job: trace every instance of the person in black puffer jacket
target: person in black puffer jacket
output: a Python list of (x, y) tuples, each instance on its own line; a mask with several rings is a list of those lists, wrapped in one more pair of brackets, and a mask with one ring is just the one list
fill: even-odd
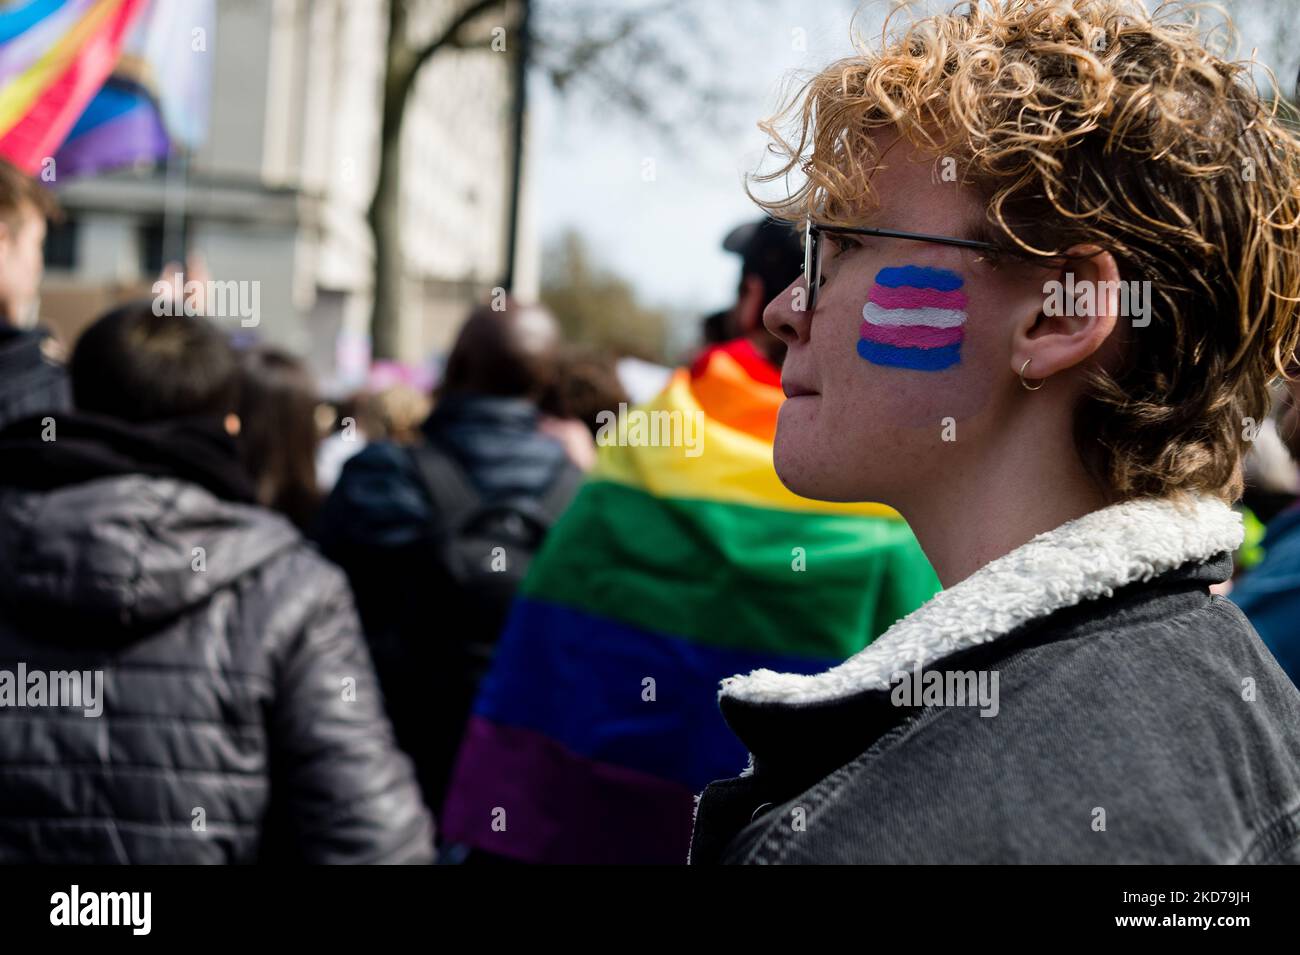
[[(396, 748), (345, 577), (313, 550), (287, 520), (257, 505), (229, 433), (238, 429), (235, 407), (236, 360), (218, 331), (202, 320), (153, 316), (147, 304), (113, 312), (87, 331), (72, 357), (71, 376), (77, 411), (22, 419), (0, 432), (0, 863), (432, 862), (432, 822), (421, 801), (410, 761)], [(50, 697), (36, 707), (33, 691), (47, 679)], [(56, 676), (81, 671), (81, 686)]]

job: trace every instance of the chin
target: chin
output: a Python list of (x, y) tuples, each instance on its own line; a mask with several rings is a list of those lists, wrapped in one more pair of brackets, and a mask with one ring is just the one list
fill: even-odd
[(773, 449), (773, 461), (778, 478), (790, 492), (807, 499), (835, 503), (889, 503), (877, 482), (863, 482), (861, 473), (852, 474), (843, 461), (825, 454), (812, 429), (806, 426), (796, 427), (782, 418), (779, 424)]
[(798, 439), (782, 440), (782, 433), (779, 428), (774, 446), (774, 466), (779, 479), (788, 490), (803, 498), (832, 502), (842, 502), (854, 499), (845, 496), (834, 484), (822, 463), (816, 460), (815, 451), (810, 454), (804, 448), (795, 446)]

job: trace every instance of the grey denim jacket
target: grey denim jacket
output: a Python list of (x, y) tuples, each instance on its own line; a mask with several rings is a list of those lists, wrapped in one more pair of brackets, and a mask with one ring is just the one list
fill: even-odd
[(727, 722), (751, 751), (750, 765), (739, 777), (709, 784), (698, 802), (691, 852), (692, 863), (1256, 863), (1300, 861), (1300, 696), (1237, 607), (1207, 589), (1227, 577), (1242, 534), (1239, 516), (1210, 498), (1132, 501), (1105, 508), (1041, 535), (932, 599), (845, 663), (813, 676), (760, 671), (723, 681), (719, 702)]

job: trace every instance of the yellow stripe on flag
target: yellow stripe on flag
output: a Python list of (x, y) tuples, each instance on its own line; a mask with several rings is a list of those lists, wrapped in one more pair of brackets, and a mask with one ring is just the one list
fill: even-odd
[[(688, 456), (689, 447), (661, 444), (657, 446), (606, 445), (600, 448), (592, 479), (612, 481), (643, 490), (656, 497), (705, 500), (795, 512), (825, 513), (902, 519), (894, 509), (877, 503), (845, 504), (812, 500), (792, 494), (780, 481), (774, 469), (771, 444), (703, 415), (703, 432), (687, 431), (686, 417), (702, 411), (692, 392), (689, 371), (679, 368), (667, 388), (656, 399), (633, 410), (628, 414), (668, 412), (658, 421), (674, 423), (674, 413), (678, 414), (672, 433), (691, 436), (698, 444), (699, 456)], [(643, 418), (645, 437), (653, 436), (653, 417)]]
[(26, 70), (0, 91), (0, 136), (7, 134), (28, 112), (49, 86), (59, 79), (80, 53), (84, 45), (104, 24), (124, 0), (101, 0)]

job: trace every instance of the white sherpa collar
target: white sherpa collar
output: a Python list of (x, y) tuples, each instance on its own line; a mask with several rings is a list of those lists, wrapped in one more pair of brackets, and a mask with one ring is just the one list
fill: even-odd
[(939, 594), (895, 624), (870, 645), (837, 667), (812, 676), (762, 669), (723, 680), (718, 696), (756, 703), (803, 704), (828, 701), (873, 689), (887, 689), (894, 674), (928, 666), (954, 653), (993, 640), (1030, 621), (1060, 609), (1112, 594), (1117, 588), (1238, 548), (1244, 535), (1240, 515), (1220, 501), (1206, 496), (1183, 499), (1144, 499), (1112, 505), (1061, 525), (982, 567), (971, 576)]

